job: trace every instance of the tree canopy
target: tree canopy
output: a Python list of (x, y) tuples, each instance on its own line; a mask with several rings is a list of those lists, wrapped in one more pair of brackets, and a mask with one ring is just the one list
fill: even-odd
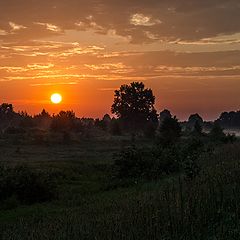
[(155, 108), (154, 109), (155, 98), (151, 89), (146, 88), (142, 82), (134, 82), (127, 85), (122, 85), (119, 90), (115, 90), (114, 101), (112, 106), (111, 111), (129, 127), (135, 130), (139, 129), (145, 125), (149, 121), (157, 121), (157, 114)]

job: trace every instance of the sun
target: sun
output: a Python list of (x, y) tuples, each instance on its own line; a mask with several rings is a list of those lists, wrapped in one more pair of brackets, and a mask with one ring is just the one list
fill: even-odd
[(62, 97), (59, 93), (55, 93), (51, 95), (51, 102), (55, 104), (57, 104), (61, 103), (62, 99)]

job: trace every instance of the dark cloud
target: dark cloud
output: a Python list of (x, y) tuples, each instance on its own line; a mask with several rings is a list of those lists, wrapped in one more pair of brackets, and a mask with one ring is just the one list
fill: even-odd
[[(192, 41), (216, 36), (220, 34), (226, 35), (240, 32), (240, 5), (239, 0), (181, 0), (124, 0), (120, 1), (112, 0), (91, 0), (87, 1), (79, 0), (54, 0), (50, 1), (44, 0), (9, 0), (0, 2), (0, 12), (1, 16), (0, 25), (0, 30), (5, 31), (9, 34), (7, 35), (0, 34), (0, 39), (8, 40), (25, 39), (35, 39), (64, 33), (64, 31), (73, 29), (78, 30), (94, 29), (97, 33), (106, 34), (109, 30), (114, 29), (116, 33), (122, 36), (130, 36), (133, 43), (138, 43), (149, 42), (160, 39), (170, 41), (179, 40)], [(13, 30), (9, 22), (26, 27)], [(60, 30), (54, 31), (47, 27), (48, 23)], [(38, 25), (35, 23), (41, 23), (46, 25)]]

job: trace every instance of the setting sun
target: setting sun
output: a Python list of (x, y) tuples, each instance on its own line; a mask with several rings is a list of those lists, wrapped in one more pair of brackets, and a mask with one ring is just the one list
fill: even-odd
[(62, 100), (62, 97), (59, 93), (55, 93), (51, 95), (51, 102), (55, 104), (59, 104)]

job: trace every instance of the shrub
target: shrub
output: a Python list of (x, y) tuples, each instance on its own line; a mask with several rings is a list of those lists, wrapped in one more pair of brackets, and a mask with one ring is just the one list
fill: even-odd
[(138, 149), (134, 146), (128, 148), (121, 151), (117, 156), (115, 160), (115, 166), (117, 167), (118, 177), (122, 178), (127, 177), (131, 178), (146, 177), (149, 173), (150, 172), (153, 165), (153, 162), (151, 157), (151, 153)]
[(209, 134), (210, 139), (214, 142), (224, 143), (223, 142), (225, 141), (226, 137), (225, 132), (224, 134), (223, 130), (219, 124), (215, 122), (212, 129), (211, 130)]
[(198, 162), (199, 159), (201, 155), (202, 154), (206, 151), (205, 148), (205, 146), (203, 142), (200, 138), (190, 138), (183, 146), (181, 150), (182, 166), (185, 176), (187, 179), (192, 180), (199, 174), (201, 170), (200, 165)]
[(126, 149), (122, 151), (117, 156), (115, 162), (115, 166), (117, 170), (117, 176), (120, 178), (141, 178), (153, 180), (154, 179), (158, 179), (164, 174), (168, 174), (179, 171), (180, 155), (178, 149), (174, 146), (167, 148), (160, 148), (160, 147), (153, 149), (139, 149), (134, 146)]
[(19, 166), (11, 168), (2, 166), (0, 169), (0, 201), (4, 201), (4, 200), (12, 198), (15, 196), (17, 200), (21, 203), (26, 204), (30, 204), (47, 201), (51, 200), (56, 197), (56, 185), (52, 177), (46, 173), (34, 171), (29, 168), (25, 166)]
[(169, 174), (175, 172), (177, 172), (179, 169), (179, 164), (181, 160), (180, 157), (180, 155), (178, 147), (175, 145), (174, 145), (167, 147), (163, 147), (159, 146), (155, 149), (153, 151), (155, 162), (153, 169), (153, 174), (154, 178), (158, 178), (160, 174), (165, 173), (165, 174)]

